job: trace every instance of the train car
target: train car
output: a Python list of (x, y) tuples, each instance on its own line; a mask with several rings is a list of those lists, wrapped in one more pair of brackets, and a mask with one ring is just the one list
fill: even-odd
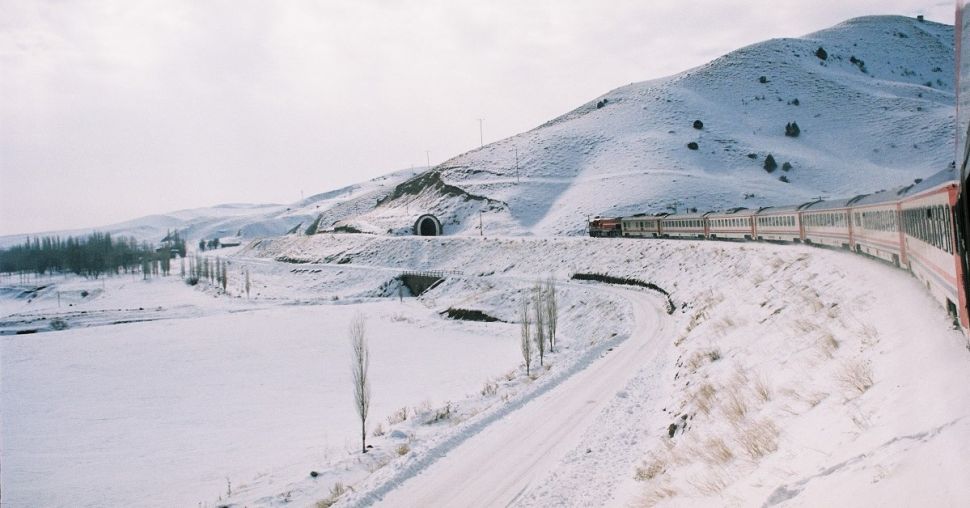
[(628, 217), (622, 217), (621, 222), (622, 236), (626, 237), (643, 238), (656, 238), (660, 236), (660, 222), (667, 214), (650, 215), (646, 214), (638, 214)]
[(829, 201), (816, 201), (803, 206), (800, 212), (800, 220), (802, 227), (802, 239), (806, 243), (849, 249), (852, 243), (852, 230), (849, 218), (849, 208), (852, 202), (859, 197), (848, 199)]
[(963, 279), (962, 264), (958, 255), (956, 231), (953, 210), (959, 196), (959, 185), (952, 171), (943, 171), (907, 189), (901, 204), (901, 222), (904, 235), (905, 265), (927, 288), (930, 292), (953, 315), (960, 318), (961, 324), (966, 327), (966, 314), (960, 310), (967, 307), (961, 284)]
[(679, 214), (667, 215), (661, 219), (660, 228), (660, 233), (663, 238), (692, 238), (705, 239), (707, 236), (707, 229), (704, 214), (698, 213), (691, 213), (687, 214)]
[(760, 208), (755, 215), (755, 238), (764, 241), (779, 241), (797, 243), (802, 241), (802, 235), (799, 211), (804, 207), (815, 202), (798, 205)]
[(753, 219), (755, 211), (740, 207), (730, 209), (724, 212), (710, 212), (704, 216), (707, 221), (708, 235), (708, 239), (728, 239), (751, 240), (755, 237)]
[(968, 0), (957, 0), (957, 6), (954, 25), (955, 35), (956, 70), (955, 77), (956, 105), (956, 116), (954, 158), (957, 170), (953, 174), (959, 185), (959, 196), (955, 208), (957, 248), (956, 257), (959, 263), (961, 276), (959, 283), (962, 303), (959, 310), (960, 322), (966, 333), (970, 327), (970, 281), (967, 276), (970, 272), (970, 198), (970, 186), (968, 186), (968, 166), (970, 166), (970, 100), (970, 10), (968, 10)]
[(617, 237), (621, 236), (621, 222), (619, 218), (596, 217), (588, 223), (589, 236), (594, 237)]
[(857, 253), (879, 258), (899, 266), (905, 262), (903, 235), (900, 219), (900, 200), (908, 188), (900, 188), (859, 197), (852, 205), (851, 216), (853, 244), (852, 249)]

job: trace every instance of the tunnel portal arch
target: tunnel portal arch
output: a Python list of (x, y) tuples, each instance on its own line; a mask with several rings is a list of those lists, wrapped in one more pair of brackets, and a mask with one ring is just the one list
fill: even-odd
[(424, 214), (418, 218), (414, 225), (414, 234), (420, 236), (439, 236), (443, 234), (443, 229), (440, 220), (436, 217), (430, 214)]

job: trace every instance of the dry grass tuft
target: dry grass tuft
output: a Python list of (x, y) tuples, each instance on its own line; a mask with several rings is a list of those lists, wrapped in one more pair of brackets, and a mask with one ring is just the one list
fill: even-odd
[(704, 496), (718, 496), (728, 484), (720, 472), (711, 469), (707, 473), (688, 479), (687, 483), (691, 485), (698, 493)]
[(726, 391), (726, 395), (721, 408), (727, 420), (733, 424), (737, 424), (743, 420), (748, 411), (748, 405), (743, 393), (738, 384), (732, 384)]
[(756, 460), (777, 450), (777, 439), (779, 432), (774, 423), (769, 420), (761, 420), (753, 422), (742, 428), (739, 427), (735, 440), (741, 448), (752, 460)]
[(396, 447), (395, 451), (398, 456), (402, 456), (405, 455), (410, 452), (411, 449), (407, 443), (403, 443)]
[(705, 415), (710, 415), (714, 402), (714, 397), (716, 393), (714, 386), (709, 383), (705, 382), (693, 393), (693, 398), (694, 406)]
[(325, 499), (317, 501), (316, 508), (329, 508), (336, 503), (341, 495), (346, 491), (346, 487), (340, 482), (336, 482), (330, 490), (330, 496)]
[(766, 403), (772, 399), (772, 391), (769, 380), (763, 375), (757, 375), (752, 386), (754, 392), (757, 398), (763, 402)]
[(825, 332), (819, 339), (817, 344), (820, 351), (823, 356), (830, 359), (834, 358), (835, 352), (840, 346), (840, 344), (831, 333)]
[(669, 486), (657, 486), (651, 490), (641, 498), (639, 506), (646, 508), (650, 508), (662, 504), (667, 500), (675, 497), (678, 493), (675, 489)]
[(712, 437), (707, 439), (692, 450), (694, 456), (710, 465), (721, 465), (726, 464), (733, 460), (735, 456), (733, 452), (721, 437)]
[(843, 364), (838, 374), (839, 381), (847, 388), (857, 392), (861, 395), (874, 385), (872, 369), (870, 363), (860, 360), (854, 361), (848, 361)]

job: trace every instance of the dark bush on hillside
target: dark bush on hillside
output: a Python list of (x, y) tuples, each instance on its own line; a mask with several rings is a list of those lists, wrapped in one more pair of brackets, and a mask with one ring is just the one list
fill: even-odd
[(786, 172), (790, 171), (793, 167), (791, 163), (786, 161), (787, 162), (784, 162), (781, 169)]
[(790, 105), (799, 106), (800, 104), (800, 102), (798, 98), (796, 98), (789, 102)]
[(602, 108), (603, 107), (608, 103), (608, 99), (605, 98), (597, 102), (596, 107), (598, 109)]
[(796, 122), (791, 122), (785, 125), (785, 136), (792, 137), (798, 137), (800, 133), (800, 129)]
[(819, 47), (816, 51), (815, 54), (819, 59), (823, 60), (827, 60), (828, 55), (826, 51), (825, 51), (823, 47)]
[(768, 173), (772, 173), (778, 166), (772, 154), (769, 154), (765, 159), (763, 167)]
[(791, 183), (786, 175), (783, 175), (779, 177), (779, 179), (780, 181), (786, 183)]
[(697, 150), (699, 147), (698, 143), (692, 141), (687, 144), (687, 147), (691, 150)]
[(199, 278), (195, 276), (189, 276), (185, 278), (185, 283), (190, 286), (194, 286), (198, 284), (199, 280)]
[(694, 129), (698, 129), (699, 130), (703, 129), (704, 124), (703, 123), (701, 120), (695, 120), (692, 125)]
[(766, 76), (762, 75), (763, 76), (760, 76), (758, 80), (760, 84), (761, 83), (764, 84), (768, 82), (768, 80)]
[(747, 154), (747, 157), (754, 160), (755, 159), (757, 159), (757, 154), (755, 153), (751, 153)]
[(441, 313), (451, 319), (484, 322), (496, 322), (500, 320), (479, 310), (456, 308), (449, 308)]

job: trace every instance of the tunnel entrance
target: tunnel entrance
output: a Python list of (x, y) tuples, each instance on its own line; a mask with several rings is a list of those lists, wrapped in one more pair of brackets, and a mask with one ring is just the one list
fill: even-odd
[(421, 236), (439, 236), (444, 233), (441, 224), (441, 223), (434, 215), (426, 214), (418, 218), (414, 226), (414, 234)]

